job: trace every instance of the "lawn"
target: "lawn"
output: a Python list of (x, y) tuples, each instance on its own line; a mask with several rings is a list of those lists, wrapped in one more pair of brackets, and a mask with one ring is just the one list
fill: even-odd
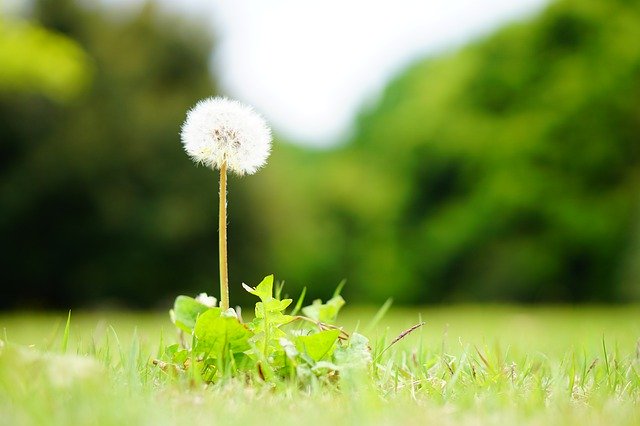
[[(177, 339), (166, 313), (96, 312), (73, 312), (66, 354), (62, 356), (66, 313), (0, 313), (0, 326), (6, 342), (0, 356), (0, 423), (9, 425), (32, 424), (183, 424), (487, 424), (640, 424), (640, 307), (566, 307), (456, 306), (452, 307), (394, 308), (368, 332), (376, 359), (373, 378), (354, 378), (329, 386), (302, 388), (290, 383), (248, 385), (240, 381), (206, 385), (182, 379), (174, 379), (151, 364), (162, 339), (165, 344)], [(350, 307), (342, 311), (339, 323), (349, 330), (367, 331), (367, 322), (375, 315), (375, 309)], [(393, 338), (421, 320), (427, 323), (377, 357)]]

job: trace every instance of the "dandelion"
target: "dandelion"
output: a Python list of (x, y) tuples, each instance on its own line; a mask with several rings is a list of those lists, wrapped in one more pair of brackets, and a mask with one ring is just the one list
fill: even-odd
[(227, 219), (227, 170), (239, 175), (253, 174), (265, 164), (271, 149), (271, 131), (263, 118), (250, 107), (226, 98), (212, 97), (200, 101), (189, 111), (181, 130), (181, 138), (185, 151), (195, 162), (220, 171), (219, 234), (220, 278), (221, 295), (220, 306), (224, 311), (229, 308), (226, 223)]
[(187, 118), (182, 127), (181, 135), (185, 150), (194, 161), (205, 165), (213, 169), (221, 169), (226, 165), (228, 170), (239, 175), (252, 174), (265, 164), (271, 150), (271, 132), (264, 119), (250, 107), (233, 100), (219, 97), (199, 101), (187, 114)]

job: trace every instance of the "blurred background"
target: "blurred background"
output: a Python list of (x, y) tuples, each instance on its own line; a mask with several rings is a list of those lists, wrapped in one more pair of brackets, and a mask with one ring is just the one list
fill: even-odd
[(253, 284), (269, 273), (286, 282), (285, 291), (296, 297), (305, 285), (311, 297), (328, 297), (341, 279), (346, 277), (345, 299), (358, 303), (379, 303), (389, 297), (402, 304), (473, 302), (616, 303), (640, 300), (640, 2), (633, 0), (411, 1), (379, 2), (219, 1), (153, 2), (114, 0), (5, 0), (0, 7), (0, 308), (167, 307), (176, 294), (217, 293), (217, 174), (192, 164), (180, 146), (179, 129), (187, 110), (199, 99), (221, 93), (252, 104), (273, 123), (276, 139), (268, 166), (254, 176), (229, 179), (230, 273), (233, 303), (247, 302), (239, 283)]

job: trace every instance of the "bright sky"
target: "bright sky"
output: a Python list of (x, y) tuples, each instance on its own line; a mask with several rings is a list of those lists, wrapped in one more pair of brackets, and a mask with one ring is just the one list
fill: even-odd
[[(172, 9), (196, 15), (201, 19), (210, 20), (218, 36), (218, 49), (212, 60), (212, 66), (226, 94), (251, 104), (269, 120), (276, 132), (293, 141), (321, 146), (338, 142), (348, 135), (354, 118), (360, 108), (368, 102), (374, 101), (389, 80), (414, 60), (463, 44), (494, 29), (507, 22), (529, 16), (547, 4), (548, 0), (294, 0), (158, 0)], [(130, 4), (131, 0), (101, 0), (107, 3)]]

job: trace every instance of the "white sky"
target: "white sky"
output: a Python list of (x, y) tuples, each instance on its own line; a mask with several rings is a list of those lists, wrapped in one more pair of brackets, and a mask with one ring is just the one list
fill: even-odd
[[(199, 19), (211, 20), (219, 42), (212, 66), (226, 94), (253, 105), (270, 121), (275, 131), (292, 141), (322, 146), (338, 142), (347, 136), (356, 113), (364, 104), (375, 100), (387, 82), (412, 61), (460, 45), (488, 32), (507, 22), (525, 17), (542, 8), (548, 0), (258, 0), (158, 0), (172, 9), (197, 15)], [(142, 0), (101, 0), (109, 4), (129, 4)]]

